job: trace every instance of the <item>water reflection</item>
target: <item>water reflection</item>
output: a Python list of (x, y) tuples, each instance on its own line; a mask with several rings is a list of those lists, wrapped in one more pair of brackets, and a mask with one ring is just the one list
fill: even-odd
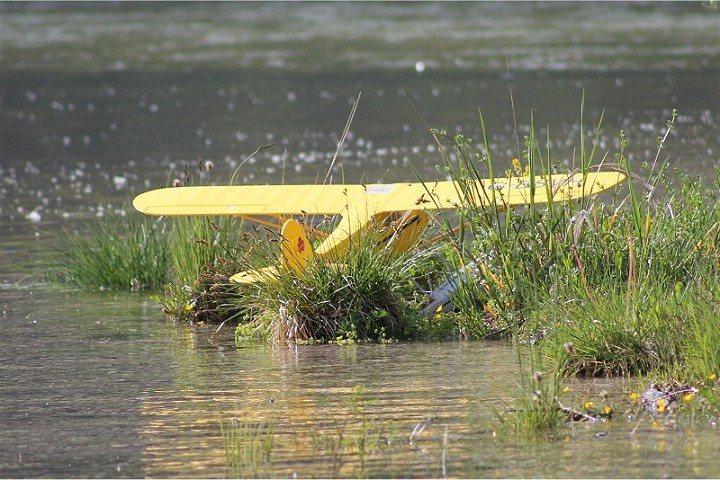
[[(385, 454), (373, 459), (377, 468), (400, 475), (437, 476), (439, 450), (446, 426), (452, 439), (478, 428), (483, 421), (489, 421), (487, 403), (500, 398), (499, 392), (511, 392), (513, 373), (516, 368), (511, 352), (506, 345), (478, 344), (411, 345), (305, 346), (289, 348), (260, 347), (238, 350), (230, 362), (226, 353), (221, 354), (223, 367), (219, 372), (217, 364), (212, 365), (212, 374), (198, 365), (183, 365), (177, 369), (177, 382), (181, 385), (203, 383), (203, 391), (182, 389), (155, 393), (143, 399), (143, 415), (149, 418), (144, 434), (151, 440), (143, 458), (147, 471), (161, 476), (171, 472), (175, 464), (182, 464), (186, 475), (196, 468), (199, 476), (224, 466), (219, 428), (220, 420), (233, 418), (275, 424), (275, 445), (272, 464), (274, 474), (320, 475), (332, 464), (342, 470), (324, 474), (357, 474), (358, 460), (348, 447), (340, 453), (346, 460), (329, 462), (317, 445), (322, 441), (358, 435), (363, 418), (384, 433), (387, 454), (393, 454), (393, 470), (389, 470)], [(196, 436), (191, 449), (179, 448), (162, 440), (178, 432)], [(508, 372), (508, 383), (491, 392), (482, 378), (497, 377), (497, 371)], [(427, 423), (427, 427), (410, 443), (410, 435), (417, 426)]]

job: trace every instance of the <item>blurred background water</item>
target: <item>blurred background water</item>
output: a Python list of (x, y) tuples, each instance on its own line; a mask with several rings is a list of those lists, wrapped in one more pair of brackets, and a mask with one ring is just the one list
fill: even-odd
[[(133, 195), (191, 174), (195, 183), (227, 184), (237, 168), (239, 183), (313, 183), (327, 172), (354, 100), (361, 100), (332, 176), (334, 182), (415, 180), (411, 166), (426, 179), (439, 179), (441, 158), (425, 125), (482, 140), (478, 111), (485, 117), (494, 160), (501, 170), (519, 155), (532, 113), (536, 128), (548, 132), (555, 162), (570, 167), (577, 156), (582, 132), (589, 140), (602, 116), (598, 158), (614, 152), (622, 129), (630, 142), (628, 155), (636, 169), (655, 158), (657, 140), (675, 108), (679, 113), (676, 129), (661, 156), (686, 173), (712, 179), (720, 156), (720, 11), (702, 2), (284, 3), (48, 3), (0, 2), (0, 351), (0, 476), (218, 476), (224, 471), (216, 421), (224, 415), (247, 415), (239, 405), (264, 405), (257, 411), (281, 420), (290, 437), (307, 441), (306, 433), (326, 421), (334, 400), (348, 398), (356, 385), (363, 384), (384, 415), (397, 419), (405, 436), (423, 418), (437, 414), (449, 428), (456, 468), (451, 474), (461, 476), (603, 476), (718, 475), (712, 432), (647, 431), (640, 441), (622, 433), (596, 438), (597, 430), (577, 434), (565, 444), (525, 448), (488, 441), (484, 425), (492, 418), (489, 397), (513, 397), (513, 350), (488, 344), (300, 349), (290, 353), (270, 349), (235, 350), (231, 336), (167, 324), (159, 311), (144, 297), (59, 291), (42, 286), (41, 250), (55, 243), (53, 233), (110, 210), (127, 210)], [(432, 446), (370, 471), (385, 475), (437, 476), (442, 435), (436, 429)], [(322, 458), (294, 457), (286, 443), (277, 461), (277, 475), (329, 476)], [(629, 462), (607, 464), (601, 459), (632, 452)], [(196, 165), (211, 160), (216, 168), (201, 176)], [(274, 145), (243, 163), (260, 145)], [(583, 94), (586, 100), (581, 133), (580, 113)], [(249, 385), (260, 385), (252, 395), (244, 393)], [(322, 406), (304, 412), (308, 401)]]

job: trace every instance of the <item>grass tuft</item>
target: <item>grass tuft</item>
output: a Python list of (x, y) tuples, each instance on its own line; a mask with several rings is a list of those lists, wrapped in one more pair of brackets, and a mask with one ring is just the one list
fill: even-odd
[(274, 339), (288, 341), (384, 341), (412, 337), (412, 327), (419, 317), (418, 309), (413, 306), (415, 291), (412, 281), (412, 258), (409, 254), (396, 256), (377, 251), (375, 234), (370, 233), (354, 241), (346, 253), (332, 258), (316, 258), (305, 271), (293, 274), (283, 275), (264, 284), (255, 299), (255, 307), (261, 316), (269, 314), (273, 317), (271, 327)]
[(71, 284), (88, 289), (131, 290), (158, 290), (167, 282), (171, 255), (169, 246), (165, 239), (166, 232), (164, 223), (133, 213), (126, 215), (108, 213), (101, 217), (96, 217), (89, 222), (88, 232), (64, 231), (61, 235), (61, 241), (67, 248), (50, 252), (47, 257), (49, 280)]

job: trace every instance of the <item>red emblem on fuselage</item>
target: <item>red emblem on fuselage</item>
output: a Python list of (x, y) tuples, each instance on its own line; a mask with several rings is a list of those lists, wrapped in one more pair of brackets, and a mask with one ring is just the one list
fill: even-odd
[(305, 244), (303, 239), (301, 238), (299, 238), (297, 244), (297, 250), (299, 253), (303, 253), (305, 249)]

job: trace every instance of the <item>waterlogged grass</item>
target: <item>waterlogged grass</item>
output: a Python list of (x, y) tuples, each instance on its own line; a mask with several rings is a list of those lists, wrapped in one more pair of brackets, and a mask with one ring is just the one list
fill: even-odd
[(509, 427), (517, 434), (534, 438), (539, 436), (551, 438), (557, 436), (567, 422), (568, 416), (561, 407), (559, 399), (561, 395), (563, 384), (559, 370), (555, 369), (550, 375), (543, 371), (543, 357), (539, 349), (531, 349), (528, 356), (523, 349), (518, 349), (521, 370), (519, 387), (520, 393), (508, 412), (495, 412), (502, 426)]
[(283, 458), (285, 465), (273, 464), (273, 457), (283, 457), (289, 450), (296, 455), (290, 467), (294, 469), (297, 462), (312, 462), (314, 466), (312, 477), (325, 478), (381, 478), (398, 476), (413, 470), (407, 462), (425, 464), (424, 476), (440, 476), (446, 479), (452, 472), (452, 464), (448, 455), (450, 426), (436, 416), (428, 417), (418, 422), (416, 413), (393, 412), (391, 417), (384, 415), (373, 398), (373, 394), (361, 385), (356, 385), (344, 394), (337, 395), (327, 406), (327, 411), (310, 418), (302, 417), (302, 423), (293, 423), (291, 418), (274, 422), (252, 419), (223, 421), (220, 426), (225, 454), (227, 477), (266, 477), (287, 476), (287, 457)]
[(359, 385), (353, 388), (351, 395), (344, 405), (345, 414), (340, 416), (341, 420), (325, 427), (311, 432), (312, 445), (316, 455), (326, 458), (330, 469), (330, 478), (340, 478), (343, 467), (354, 465), (354, 473), (359, 477), (367, 478), (369, 473), (368, 461), (373, 457), (390, 454), (394, 451), (399, 450), (398, 444), (403, 442), (397, 424), (392, 420), (377, 417), (372, 415), (371, 411), (373, 404), (363, 386)]

